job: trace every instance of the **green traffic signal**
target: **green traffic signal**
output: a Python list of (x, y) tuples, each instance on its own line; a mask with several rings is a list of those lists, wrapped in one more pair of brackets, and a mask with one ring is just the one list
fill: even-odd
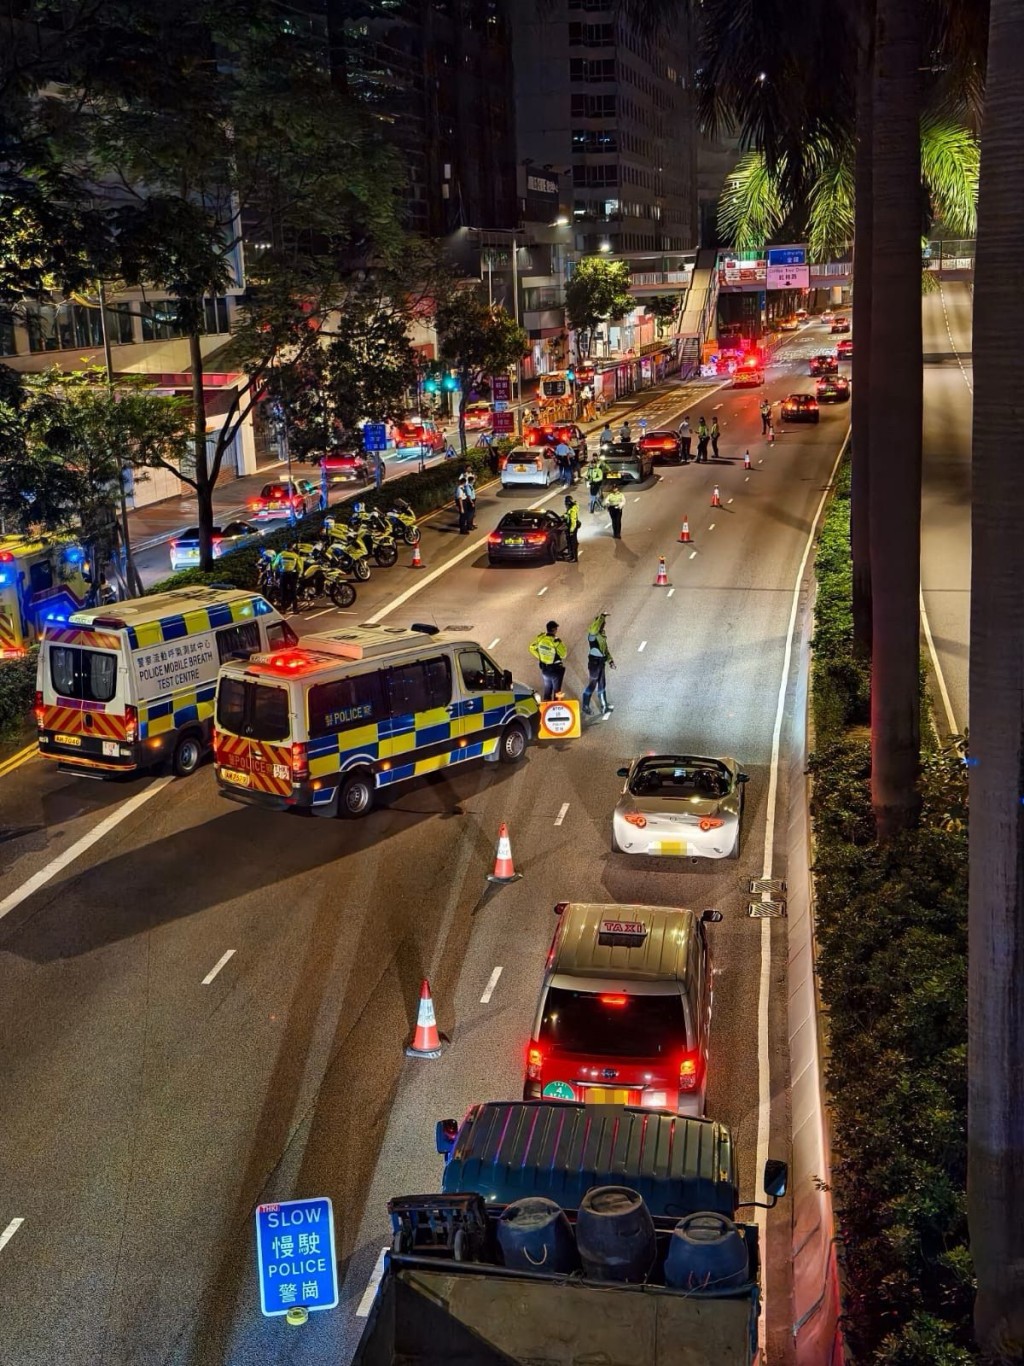
[(446, 391), (454, 391), (458, 386), (458, 381), (454, 376), (446, 375), (443, 380), (443, 386)]
[(426, 393), (434, 394), (438, 392), (438, 382), (436, 378), (432, 377), (428, 377), (423, 380), (423, 388)]

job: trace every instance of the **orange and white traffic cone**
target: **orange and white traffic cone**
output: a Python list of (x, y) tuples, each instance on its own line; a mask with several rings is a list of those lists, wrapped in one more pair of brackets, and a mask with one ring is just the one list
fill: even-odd
[(720, 496), (719, 486), (714, 486), (710, 504), (711, 507), (718, 508), (722, 507)]
[(680, 531), (679, 542), (684, 543), (690, 543), (692, 538), (690, 532), (687, 518), (684, 514), (681, 532)]
[(749, 449), (747, 449), (744, 454), (744, 470), (751, 470), (751, 459)]
[(665, 556), (660, 556), (656, 578), (653, 586), (669, 586), (667, 575)]
[(423, 568), (419, 541), (413, 547), (413, 555), (410, 567), (413, 568)]
[(411, 1057), (436, 1058), (440, 1056), (447, 1041), (438, 1031), (432, 998), (428, 981), (424, 979), (421, 986), (416, 1028), (411, 1042), (405, 1049), (406, 1055)]
[(523, 875), (515, 871), (512, 858), (508, 828), (506, 823), (502, 822), (499, 829), (498, 843), (493, 873), (488, 875), (487, 880), (494, 883), (510, 883), (520, 879)]

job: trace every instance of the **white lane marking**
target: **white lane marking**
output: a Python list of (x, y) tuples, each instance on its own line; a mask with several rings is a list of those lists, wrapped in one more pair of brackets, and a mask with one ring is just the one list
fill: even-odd
[(638, 496), (633, 499), (634, 503), (636, 503), (640, 501), (640, 496)]
[(689, 557), (691, 560), (695, 558), (697, 554), (697, 550), (692, 550)]
[(712, 406), (712, 411), (717, 411), (725, 405), (722, 403), (720, 403)]
[(645, 640), (639, 644), (638, 648), (638, 652), (642, 652), (646, 647), (647, 641)]
[(329, 608), (323, 609), (309, 615), (306, 619), (311, 620), (327, 614), (335, 610), (333, 607)]
[(674, 588), (670, 588), (667, 594), (667, 597), (670, 598), (674, 595), (675, 590)]
[(745, 482), (749, 482), (749, 475), (746, 475), (745, 478)]
[(174, 780), (169, 776), (155, 782), (148, 788), (117, 808), (87, 834), (53, 860), (0, 902), (0, 920), (56, 876), (140, 807), (161, 791)]
[(561, 826), (568, 811), (570, 804), (568, 802), (563, 803), (554, 822), (554, 826)]
[(384, 1257), (389, 1250), (386, 1246), (381, 1251), (363, 1295), (355, 1312), (355, 1318), (366, 1318), (371, 1310), (378, 1288), (384, 1273)]
[(500, 640), (500, 637), (496, 637), (488, 646), (487, 649), (492, 649), (496, 647)]
[(493, 971), (488, 981), (483, 994), (480, 999), (480, 1004), (488, 1004), (492, 997), (495, 988), (503, 970), (502, 966), (498, 965)]
[(543, 596), (548, 590), (549, 586), (545, 585), (542, 589), (538, 591), (538, 596)]
[(933, 638), (925, 606), (923, 588), (920, 592), (920, 612), (927, 645), (934, 669), (946, 718), (949, 734), (960, 734), (957, 724), (950, 697)]
[(731, 497), (727, 499), (727, 504), (732, 504), (735, 500)]
[[(765, 827), (764, 855), (762, 877), (767, 880), (772, 877), (777, 809), (782, 727), (793, 651), (793, 640), (799, 606), (802, 583), (821, 517), (850, 437), (848, 428), (812, 521), (794, 583), (772, 739)], [(763, 1171), (767, 1159), (770, 1134), (771, 1100), (769, 1038), (769, 999), (771, 976), (771, 919), (764, 916), (761, 920), (758, 1010), (758, 1087), (757, 1158), (754, 1171)], [(766, 1222), (764, 1207), (755, 1209), (763, 1265), (767, 1267)], [(765, 1350), (767, 1281), (762, 1296), (762, 1311), (758, 1325), (759, 1343), (763, 1354)], [(770, 901), (770, 892), (762, 893), (762, 901)]]
[(207, 975), (202, 980), (201, 985), (210, 985), (217, 975), (235, 953), (235, 949), (230, 949), (225, 952)]
[(944, 292), (940, 282), (940, 296), (942, 303), (946, 328), (952, 350), (956, 358), (965, 383), (973, 397), (973, 386), (952, 336), (949, 317)]
[(0, 1236), (0, 1252), (5, 1247), (24, 1222), (24, 1217), (16, 1217), (11, 1220)]
[(716, 524), (714, 523), (713, 523), (709, 525), (708, 530), (710, 531), (714, 529)]

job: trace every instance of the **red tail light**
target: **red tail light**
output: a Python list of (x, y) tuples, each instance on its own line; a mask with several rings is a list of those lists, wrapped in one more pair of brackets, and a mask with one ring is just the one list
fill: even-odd
[(307, 749), (305, 743), (293, 743), (291, 747), (291, 767), (293, 780), (304, 780), (309, 778), (309, 765)]
[(628, 1003), (629, 997), (624, 994), (603, 994), (598, 998), (603, 1005), (614, 1007), (625, 1007)]
[(543, 1065), (543, 1050), (536, 1044), (532, 1042), (527, 1051), (527, 1079), (535, 1081), (540, 1081)]
[(702, 831), (707, 831), (721, 827), (724, 823), (724, 819), (712, 817), (706, 817), (701, 819), (699, 824)]
[(33, 710), (36, 722), (38, 727), (42, 728), (45, 715), (45, 709), (42, 691), (35, 691)]
[(691, 1091), (697, 1089), (699, 1072), (697, 1055), (687, 1054), (681, 1060), (679, 1070), (679, 1090), (684, 1091)]
[(488, 537), (488, 543), (494, 545), (501, 544), (503, 538), (500, 532), (491, 532)]
[(125, 707), (124, 715), (125, 727), (125, 737), (128, 742), (135, 742), (138, 737), (138, 712), (136, 707), (129, 705)]
[(624, 814), (624, 819), (629, 823), (639, 829), (645, 828), (647, 823), (646, 819), (640, 812), (628, 812)]
[(542, 532), (536, 532), (532, 533), (527, 533), (524, 538), (526, 544), (531, 545), (540, 545), (546, 543), (547, 539), (547, 534)]

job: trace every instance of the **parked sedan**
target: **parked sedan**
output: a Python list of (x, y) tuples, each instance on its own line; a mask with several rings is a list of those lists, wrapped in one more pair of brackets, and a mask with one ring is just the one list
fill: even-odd
[(781, 405), (781, 415), (783, 420), (792, 423), (804, 421), (818, 423), (820, 414), (817, 398), (813, 395), (802, 393), (788, 395)]
[(835, 354), (831, 352), (822, 352), (811, 358), (809, 363), (810, 375), (815, 376), (829, 374), (834, 374), (838, 372), (838, 360)]
[(639, 443), (641, 450), (650, 454), (652, 462), (667, 461), (679, 462), (681, 458), (681, 443), (678, 433), (670, 429), (659, 429), (645, 433)]
[(641, 483), (653, 476), (653, 462), (652, 453), (633, 442), (618, 442), (601, 446), (601, 457), (606, 469), (606, 480), (612, 483)]
[[(214, 559), (258, 540), (265, 534), (265, 530), (247, 522), (237, 520), (222, 527), (213, 526), (212, 547)], [(178, 534), (170, 541), (170, 558), (172, 570), (177, 570), (197, 566), (200, 561), (199, 528), (193, 525)]]
[(820, 403), (827, 402), (836, 403), (845, 402), (850, 399), (850, 381), (844, 376), (835, 375), (819, 377), (816, 384), (816, 397)]
[(547, 488), (557, 477), (557, 470), (551, 447), (534, 447), (519, 445), (510, 451), (501, 464), (500, 481), (503, 487), (519, 485), (539, 485)]
[(262, 486), (259, 496), (248, 500), (250, 515), (255, 521), (269, 521), (292, 517), (300, 519), (306, 516), (308, 509), (308, 498), (294, 481), (281, 481)]
[(328, 485), (333, 486), (348, 483), (367, 484), (375, 479), (376, 461), (363, 450), (332, 450), (322, 457), (320, 464), (326, 475)]
[(612, 849), (618, 853), (718, 859), (739, 857), (744, 784), (749, 780), (733, 759), (688, 755), (643, 755), (617, 773), (627, 780), (613, 814)]
[(517, 509), (506, 513), (488, 537), (488, 558), (491, 566), (532, 561), (544, 561), (552, 563), (567, 552), (567, 539), (565, 523), (557, 513), (544, 510)]

